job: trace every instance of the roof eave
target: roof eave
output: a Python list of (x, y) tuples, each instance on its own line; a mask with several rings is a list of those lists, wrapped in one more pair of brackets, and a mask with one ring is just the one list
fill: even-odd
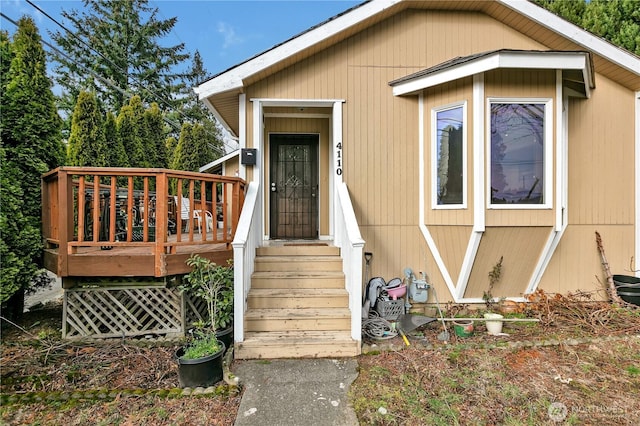
[(289, 41), (264, 52), (255, 57), (228, 70), (199, 85), (194, 89), (201, 100), (216, 94), (232, 90), (242, 90), (244, 86), (244, 80), (260, 71), (268, 68), (291, 56), (301, 52), (312, 46), (338, 34), (346, 29), (358, 24), (364, 20), (374, 16), (388, 8), (399, 3), (403, 0), (380, 0), (364, 3), (343, 14), (293, 38)]
[(497, 51), (489, 55), (424, 75), (420, 75), (414, 78), (401, 79), (395, 82), (391, 82), (394, 96), (401, 96), (414, 95), (430, 87), (500, 68), (507, 69), (550, 69), (581, 70), (585, 78), (585, 85), (589, 86), (587, 90), (594, 87), (593, 77), (590, 56), (588, 52), (533, 52)]
[(496, 0), (496, 1), (514, 11), (519, 13), (546, 28), (557, 33), (588, 50), (601, 56), (621, 67), (637, 75), (640, 75), (640, 58), (625, 50), (616, 46), (569, 22), (547, 10), (529, 1), (515, 0)]
[(236, 150), (224, 156), (205, 165), (199, 168), (199, 172), (205, 172), (237, 156), (239, 156), (240, 152), (240, 150)]

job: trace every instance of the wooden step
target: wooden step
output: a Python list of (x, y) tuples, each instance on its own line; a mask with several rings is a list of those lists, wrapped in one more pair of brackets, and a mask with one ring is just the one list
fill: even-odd
[(351, 339), (350, 332), (346, 331), (281, 331), (277, 332), (246, 332), (244, 342), (234, 344), (234, 355), (236, 359), (279, 358), (306, 358), (329, 357), (350, 357), (359, 355), (361, 351), (359, 343)]
[(270, 309), (293, 308), (315, 308), (348, 307), (349, 295), (345, 289), (332, 288), (294, 289), (258, 289), (252, 288), (249, 293), (247, 302), (249, 309)]
[(325, 272), (321, 271), (301, 272), (287, 272), (282, 271), (278, 272), (254, 272), (252, 275), (252, 289), (269, 288), (345, 288), (345, 281), (344, 273), (340, 271), (331, 271)]
[(295, 271), (299, 272), (306, 271), (342, 271), (342, 259), (338, 256), (283, 256), (260, 256), (255, 259), (255, 271), (261, 272), (270, 271)]
[(339, 247), (327, 245), (302, 244), (300, 245), (290, 245), (274, 246), (260, 247), (256, 249), (256, 256), (306, 256), (310, 255), (315, 256), (340, 256), (340, 251)]
[(295, 330), (302, 331), (346, 331), (350, 330), (351, 324), (350, 309), (346, 308), (304, 308), (300, 309), (248, 309), (245, 315), (245, 323), (247, 332), (256, 331), (291, 331)]

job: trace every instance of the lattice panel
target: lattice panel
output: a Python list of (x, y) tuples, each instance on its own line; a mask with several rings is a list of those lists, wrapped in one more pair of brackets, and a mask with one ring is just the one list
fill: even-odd
[(65, 289), (63, 320), (63, 337), (93, 337), (98, 338), (121, 337), (129, 337), (152, 334), (183, 333), (182, 312), (182, 296), (178, 290), (161, 287), (103, 287), (105, 288), (75, 289)]
[(185, 311), (185, 325), (187, 329), (192, 327), (194, 323), (201, 321), (205, 321), (204, 319), (208, 317), (207, 306), (205, 301), (200, 298), (196, 298), (187, 293), (184, 293)]

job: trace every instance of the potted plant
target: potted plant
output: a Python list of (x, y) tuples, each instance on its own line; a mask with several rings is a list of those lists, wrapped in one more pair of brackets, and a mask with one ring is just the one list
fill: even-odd
[(197, 324), (190, 341), (176, 352), (178, 363), (179, 381), (181, 386), (198, 387), (204, 387), (211, 386), (223, 378), (222, 361), (226, 344), (217, 337), (218, 326), (228, 326), (232, 320), (233, 304), (233, 273), (231, 267), (220, 266), (196, 254), (191, 256), (186, 263), (193, 269), (184, 279), (180, 287), (183, 292), (188, 292), (191, 296), (199, 298), (205, 302), (207, 310), (207, 318)]
[(504, 316), (493, 311), (498, 302), (492, 293), (495, 285), (500, 281), (502, 273), (502, 268), (503, 256), (501, 256), (500, 260), (496, 263), (488, 274), (489, 282), (489, 286), (487, 291), (483, 292), (483, 299), (487, 308), (487, 313), (483, 314), (486, 321), (486, 327), (489, 334), (493, 335), (497, 335), (501, 333), (503, 324), (502, 320)]

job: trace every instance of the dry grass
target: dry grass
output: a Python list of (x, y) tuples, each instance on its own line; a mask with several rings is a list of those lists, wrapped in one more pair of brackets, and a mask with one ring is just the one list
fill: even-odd
[(606, 303), (581, 300), (582, 296), (560, 296), (538, 293), (536, 301), (527, 305), (522, 315), (540, 318), (540, 324), (505, 323), (506, 336), (496, 337), (486, 335), (483, 324), (476, 322), (476, 334), (469, 338), (459, 338), (452, 334), (450, 342), (440, 342), (436, 337), (442, 329), (438, 324), (432, 323), (419, 335), (414, 336), (412, 346), (406, 348), (398, 338), (388, 345), (392, 350), (360, 358), (360, 374), (349, 392), (361, 424), (396, 425), (528, 425), (555, 424), (549, 413), (549, 407), (566, 408), (566, 414), (560, 412), (561, 424), (640, 425), (640, 314), (639, 310), (618, 308)]

